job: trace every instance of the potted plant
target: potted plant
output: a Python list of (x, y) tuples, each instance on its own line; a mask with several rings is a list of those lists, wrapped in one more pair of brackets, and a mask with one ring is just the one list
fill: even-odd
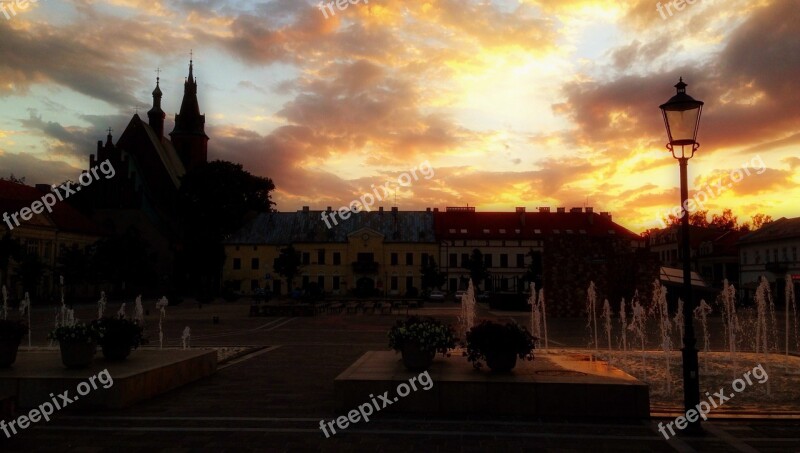
[(99, 344), (101, 345), (104, 358), (111, 361), (121, 361), (126, 359), (130, 354), (132, 350), (138, 348), (142, 341), (142, 336), (143, 328), (136, 322), (120, 317), (105, 317), (98, 321), (97, 325), (99, 333)]
[(484, 360), (491, 370), (497, 372), (508, 372), (515, 367), (517, 358), (532, 360), (536, 339), (523, 327), (514, 323), (509, 323), (504, 325), (488, 321), (484, 321), (472, 327), (466, 335), (467, 345), (467, 357), (476, 369), (480, 369)]
[(17, 355), (19, 345), (21, 340), (28, 332), (28, 326), (20, 321), (0, 320), (0, 368), (8, 368), (15, 362)]
[(430, 317), (424, 318), (413, 316), (405, 320), (399, 321), (388, 331), (389, 341), (389, 346), (396, 351), (401, 353), (404, 365), (410, 370), (415, 371), (426, 370), (431, 365), (436, 353), (447, 354), (448, 350), (454, 348), (457, 340), (452, 327)]
[(48, 335), (48, 339), (59, 341), (61, 355), (64, 366), (71, 369), (84, 368), (88, 367), (91, 363), (96, 352), (97, 344), (100, 338), (100, 334), (96, 323), (85, 324), (80, 322), (77, 322), (72, 325), (63, 325), (56, 328)]

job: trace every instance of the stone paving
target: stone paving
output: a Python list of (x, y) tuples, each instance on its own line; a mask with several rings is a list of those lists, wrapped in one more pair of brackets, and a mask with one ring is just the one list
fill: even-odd
[[(634, 452), (705, 451), (713, 452), (748, 451), (783, 452), (800, 451), (800, 420), (750, 420), (709, 422), (704, 437), (665, 441), (650, 420), (619, 421), (545, 420), (514, 418), (476, 419), (411, 417), (377, 413), (369, 423), (358, 423), (328, 439), (319, 431), (319, 420), (337, 418), (332, 380), (367, 350), (386, 350), (386, 330), (402, 315), (358, 314), (325, 314), (310, 318), (249, 318), (247, 301), (233, 304), (218, 303), (198, 309), (193, 303), (169, 308), (165, 328), (168, 345), (177, 347), (184, 326), (192, 326), (194, 346), (245, 346), (260, 347), (254, 353), (223, 365), (216, 375), (121, 411), (89, 412), (61, 411), (48, 423), (40, 423), (7, 440), (0, 432), (0, 451), (115, 452), (141, 450), (155, 451), (380, 452), (581, 452), (585, 451)], [(550, 320), (551, 337), (574, 346), (586, 346), (579, 320)], [(454, 320), (458, 313), (456, 303), (440, 303), (421, 310), (425, 313)], [(35, 312), (34, 338), (42, 339), (51, 322), (51, 309)], [(94, 307), (82, 307), (77, 316), (90, 319)], [(158, 324), (152, 309), (148, 322), (150, 328)], [(220, 316), (220, 324), (212, 324), (212, 316)]]

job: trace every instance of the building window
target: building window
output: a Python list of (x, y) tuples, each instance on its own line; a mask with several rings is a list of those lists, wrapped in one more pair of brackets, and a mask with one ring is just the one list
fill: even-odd
[(414, 264), (414, 254), (412, 253), (406, 253), (406, 265), (410, 265), (409, 266)]
[(303, 252), (302, 255), (302, 264), (305, 265), (309, 265), (310, 263), (310, 253), (308, 252)]
[(797, 254), (797, 248), (798, 247), (794, 246), (792, 248), (792, 261), (796, 263), (798, 261)]
[(508, 268), (508, 254), (501, 254), (500, 257), (500, 267), (503, 268)]
[(251, 280), (251, 291), (259, 288), (259, 281), (257, 280)]
[(789, 261), (788, 256), (788, 250), (785, 246), (782, 250), (782, 260), (783, 262), (787, 262)]
[(778, 262), (779, 261), (778, 256), (778, 249), (776, 248), (777, 249), (773, 249), (773, 260), (774, 262)]
[(318, 276), (317, 284), (318, 284), (320, 290), (324, 290), (325, 284), (325, 278), (323, 275), (319, 275), (321, 276)]
[(524, 268), (525, 267), (524, 260), (524, 254), (516, 254), (516, 267), (520, 268)]
[(390, 254), (390, 263), (393, 267), (394, 266), (398, 265), (398, 253), (394, 253), (394, 252)]
[[(39, 241), (37, 240), (31, 240), (29, 239), (26, 244), (26, 246), (27, 254), (31, 255), (35, 255), (38, 256), (39, 254)], [(78, 247), (74, 247), (72, 248), (76, 248)]]
[(341, 265), (341, 253), (339, 252), (334, 252), (333, 255), (333, 265)]
[(340, 277), (338, 276), (333, 276), (332, 281), (332, 288), (334, 291), (338, 291), (340, 288)]
[(325, 264), (325, 250), (323, 249), (321, 249), (317, 251), (318, 258), (317, 259), (318, 264), (323, 265)]
[(742, 259), (744, 265), (748, 264), (748, 255), (746, 251), (743, 251), (742, 254)]
[(488, 254), (488, 253), (484, 255), (484, 261), (485, 265), (487, 268), (491, 268), (493, 264), (492, 254)]
[(450, 254), (449, 255), (449, 267), (458, 267), (458, 265), (457, 258), (458, 260), (457, 254), (453, 253), (452, 253)]
[(465, 253), (462, 253), (461, 256), (461, 267), (466, 268), (468, 267), (469, 259), (469, 254)]
[(412, 276), (407, 276), (406, 279), (406, 291), (409, 291), (414, 285)]
[(427, 266), (429, 262), (429, 255), (426, 253), (422, 253), (421, 256), (421, 265), (423, 266)]
[(252, 258), (251, 261), (251, 269), (254, 270), (259, 270), (260, 266), (259, 258)]
[(303, 277), (302, 275), (302, 287), (303, 289), (307, 289), (309, 285), (310, 281), (310, 279), (308, 275), (304, 275)]
[(233, 261), (233, 269), (236, 270), (240, 270), (241, 268), (241, 259), (239, 258), (234, 258)]
[(398, 277), (396, 276), (392, 276), (390, 280), (391, 282), (391, 287), (390, 289), (394, 291), (398, 290)]
[(761, 262), (761, 258), (760, 253), (757, 249), (755, 252), (755, 262), (756, 264), (760, 264)]

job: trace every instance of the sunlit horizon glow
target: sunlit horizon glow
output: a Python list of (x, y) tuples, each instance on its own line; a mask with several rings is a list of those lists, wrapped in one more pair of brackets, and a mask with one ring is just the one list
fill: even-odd
[(8, 21), (0, 14), (0, 175), (26, 177), (28, 184), (57, 182), (88, 166), (88, 157), (111, 126), (117, 138), (137, 109), (144, 120), (159, 67), (169, 130), (179, 107), (191, 48), (210, 142), (209, 158), (236, 161), (255, 174), (273, 178), (277, 188), (274, 198), (280, 211), (343, 205), (368, 190), (428, 160), (436, 174), (396, 193), (400, 210), (471, 205), (482, 211), (513, 211), (516, 206), (584, 207), (613, 213), (615, 221), (636, 232), (658, 226), (658, 218), (678, 204), (678, 165), (665, 148), (666, 136), (658, 107), (675, 93), (673, 86), (682, 75), (692, 96), (706, 102), (698, 138), (702, 146), (689, 168), (691, 194), (759, 157), (766, 166), (761, 174), (753, 172), (705, 205), (713, 214), (730, 207), (742, 222), (759, 212), (776, 218), (797, 216), (800, 197), (800, 101), (796, 83), (800, 76), (800, 13), (788, 1), (704, 0), (662, 19), (651, 0), (612, 2), (605, 0), (429, 0), (422, 2), (378, 0), (352, 5), (326, 20), (311, 0), (189, 2), (158, 0), (56, 0), (36, 3)]

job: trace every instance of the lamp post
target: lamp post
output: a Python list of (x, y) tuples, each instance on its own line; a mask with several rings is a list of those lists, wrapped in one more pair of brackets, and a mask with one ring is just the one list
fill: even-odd
[[(685, 93), (687, 85), (681, 79), (675, 86), (678, 93), (661, 107), (669, 141), (667, 148), (675, 159), (679, 160), (680, 170), (682, 221), (681, 230), (682, 244), (684, 288), (683, 289), (684, 332), (682, 356), (684, 391), (684, 407), (687, 412), (698, 407), (700, 400), (698, 355), (693, 324), (694, 301), (692, 292), (691, 273), (691, 258), (690, 254), (687, 169), (689, 160), (693, 157), (700, 145), (696, 140), (703, 104)], [(700, 419), (689, 423), (686, 433), (696, 433), (702, 431)]]

